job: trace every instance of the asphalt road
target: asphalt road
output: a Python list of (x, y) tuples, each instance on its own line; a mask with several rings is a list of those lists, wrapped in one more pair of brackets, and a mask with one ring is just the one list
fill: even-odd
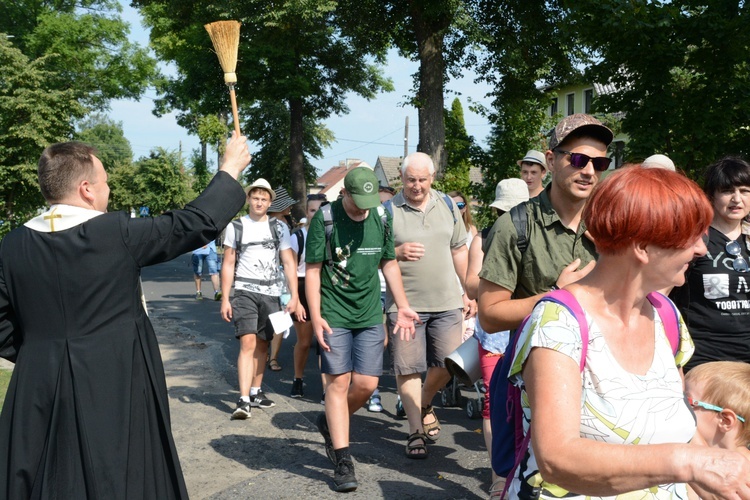
[[(236, 375), (237, 342), (233, 335), (233, 327), (219, 317), (219, 303), (212, 300), (211, 285), (206, 276), (203, 283), (204, 301), (195, 301), (189, 254), (169, 262), (143, 270), (143, 285), (149, 311), (159, 336), (169, 387), (173, 430), (191, 496), (195, 498), (294, 498), (303, 495), (318, 498), (334, 498), (344, 494), (349, 498), (485, 498), (490, 476), (489, 463), (481, 431), (481, 420), (470, 419), (462, 407), (441, 407), (439, 394), (434, 403), (443, 428), (438, 443), (429, 446), (430, 457), (425, 460), (408, 460), (403, 454), (408, 430), (406, 421), (395, 416), (396, 390), (387, 353), (385, 359), (385, 372), (379, 381), (384, 409), (380, 414), (359, 409), (351, 420), (351, 449), (360, 486), (356, 492), (341, 494), (332, 491), (332, 468), (324, 453), (322, 439), (313, 422), (323, 408), (320, 404), (321, 388), (315, 348), (311, 350), (305, 374), (305, 398), (289, 398), (293, 374), (292, 356), (295, 334), (284, 340), (279, 360), (283, 370), (279, 372), (266, 371), (263, 390), (278, 405), (268, 410), (253, 409), (252, 419), (244, 421), (230, 421), (229, 416), (238, 398)], [(477, 398), (476, 392), (463, 389), (462, 395)]]

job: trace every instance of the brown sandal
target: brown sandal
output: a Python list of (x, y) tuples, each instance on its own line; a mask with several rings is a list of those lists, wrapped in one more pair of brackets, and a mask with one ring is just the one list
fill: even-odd
[[(429, 441), (434, 443), (438, 440), (441, 427), (433, 408), (430, 404), (429, 406), (421, 408), (421, 415), (423, 431), (425, 436)], [(424, 421), (426, 416), (432, 415), (432, 422), (427, 423)]]
[[(426, 459), (428, 456), (428, 452), (426, 444), (427, 440), (426, 436), (421, 432), (417, 431), (408, 436), (405, 452), (407, 458), (414, 459)], [(421, 441), (421, 445), (420, 443), (415, 444), (415, 441)]]

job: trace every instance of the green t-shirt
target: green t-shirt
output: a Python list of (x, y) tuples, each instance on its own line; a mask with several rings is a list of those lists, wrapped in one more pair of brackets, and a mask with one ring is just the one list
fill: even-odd
[(346, 214), (341, 201), (337, 200), (331, 204), (333, 217), (333, 230), (331, 235), (332, 269), (325, 261), (326, 248), (324, 219), (322, 210), (318, 210), (309, 226), (305, 250), (305, 263), (324, 262), (321, 272), (321, 314), (331, 327), (354, 328), (365, 328), (382, 323), (382, 312), (380, 298), (380, 285), (378, 270), (381, 260), (392, 260), (396, 258), (392, 230), (385, 239), (381, 218), (381, 214), (386, 214), (388, 226), (392, 226), (391, 215), (381, 206), (370, 210), (367, 219), (358, 222), (353, 220)]
[(582, 260), (579, 269), (597, 257), (594, 243), (589, 238), (584, 236), (585, 224), (581, 221), (577, 232), (564, 226), (551, 204), (548, 194), (549, 187), (538, 196), (526, 202), (528, 222), (527, 230), (528, 246), (523, 255), (517, 247), (517, 233), (509, 212), (502, 215), (495, 223), (490, 232), (488, 246), (479, 276), (504, 288), (513, 292), (513, 299), (526, 298), (549, 290), (556, 281), (563, 269), (578, 257)]

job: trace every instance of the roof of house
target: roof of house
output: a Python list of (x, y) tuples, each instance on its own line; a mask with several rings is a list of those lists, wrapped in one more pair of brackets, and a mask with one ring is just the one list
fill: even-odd
[(469, 179), (471, 183), (476, 184), (483, 184), (483, 176), (481, 170), (481, 168), (476, 166), (471, 166), (469, 173)]
[(371, 168), (366, 162), (358, 159), (349, 159), (340, 162), (338, 166), (331, 167), (331, 168), (320, 176), (316, 181), (317, 186), (321, 188), (319, 193), (326, 193), (331, 188), (340, 183), (351, 169), (361, 166)]
[(382, 169), (386, 177), (387, 185), (391, 186), (391, 183), (400, 179), (400, 170), (403, 159), (402, 157), (392, 157), (378, 156), (376, 163), (376, 171), (379, 164)]

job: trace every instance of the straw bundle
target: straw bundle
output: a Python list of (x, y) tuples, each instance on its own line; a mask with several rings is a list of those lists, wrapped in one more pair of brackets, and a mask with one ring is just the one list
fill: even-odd
[(238, 81), (235, 71), (237, 62), (240, 30), (240, 22), (236, 21), (218, 21), (204, 25), (210, 37), (224, 74), (224, 81), (229, 87), (233, 115), (236, 134), (240, 136), (240, 131), (234, 84)]

